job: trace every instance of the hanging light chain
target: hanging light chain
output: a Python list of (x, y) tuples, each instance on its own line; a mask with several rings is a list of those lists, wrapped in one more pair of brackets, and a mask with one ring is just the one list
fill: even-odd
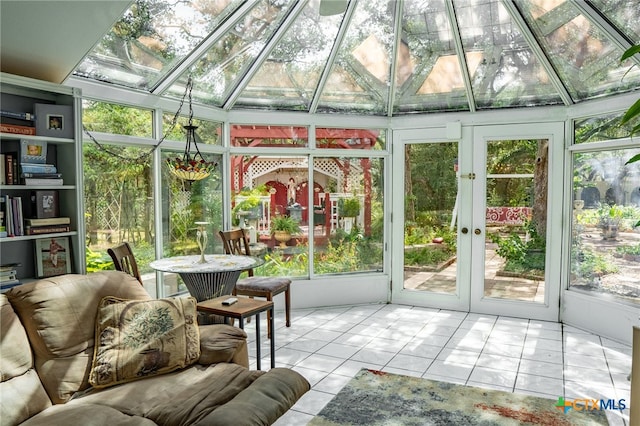
[(153, 145), (149, 151), (143, 153), (136, 157), (130, 157), (124, 156), (117, 152), (111, 150), (102, 144), (83, 126), (83, 131), (94, 143), (100, 150), (112, 156), (129, 162), (144, 163), (159, 147), (163, 142), (168, 134), (170, 134), (175, 128), (186, 98), (189, 96), (189, 125), (192, 125), (193, 115), (192, 100), (191, 95), (192, 81), (191, 76), (189, 76), (185, 91), (180, 101), (178, 110), (173, 116), (169, 130), (163, 133), (162, 138), (157, 143)]

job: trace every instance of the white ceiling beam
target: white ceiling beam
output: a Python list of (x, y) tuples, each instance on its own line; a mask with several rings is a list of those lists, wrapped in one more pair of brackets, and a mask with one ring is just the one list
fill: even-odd
[(387, 108), (387, 116), (392, 117), (393, 115), (393, 107), (395, 103), (396, 85), (396, 77), (398, 65), (398, 53), (402, 38), (402, 13), (404, 4), (404, 0), (398, 0), (395, 5), (394, 26), (394, 43), (392, 53), (390, 59), (391, 66), (390, 73), (390, 77)]

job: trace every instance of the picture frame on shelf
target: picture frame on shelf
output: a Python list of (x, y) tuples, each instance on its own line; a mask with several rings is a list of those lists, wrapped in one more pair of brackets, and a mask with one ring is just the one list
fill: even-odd
[(31, 196), (32, 218), (40, 219), (58, 217), (59, 215), (59, 195), (57, 190), (37, 190), (32, 192)]
[(44, 164), (46, 163), (47, 149), (47, 141), (38, 141), (25, 139), (21, 139), (21, 148), (20, 163), (27, 163)]
[(73, 108), (69, 105), (60, 105), (35, 103), (36, 131), (36, 136), (46, 136), (72, 139), (74, 135)]
[(38, 278), (43, 278), (71, 273), (71, 262), (70, 243), (68, 237), (54, 237), (38, 239), (35, 241), (36, 259), (36, 274)]

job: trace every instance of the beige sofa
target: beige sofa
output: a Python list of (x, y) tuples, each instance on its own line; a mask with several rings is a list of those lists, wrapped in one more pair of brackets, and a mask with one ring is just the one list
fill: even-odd
[(248, 369), (248, 353), (245, 333), (242, 329), (222, 324), (199, 326), (200, 355), (196, 362), (182, 369), (100, 389), (93, 388), (88, 381), (94, 354), (94, 338), (97, 307), (104, 296), (112, 296), (122, 299), (146, 300), (151, 298), (136, 279), (118, 271), (105, 271), (86, 275), (71, 274), (41, 280), (15, 287), (0, 296), (0, 425), (7, 425), (171, 425), (256, 425), (271, 424), (291, 407), (309, 388), (309, 383), (299, 374), (291, 369), (275, 368), (267, 372)]

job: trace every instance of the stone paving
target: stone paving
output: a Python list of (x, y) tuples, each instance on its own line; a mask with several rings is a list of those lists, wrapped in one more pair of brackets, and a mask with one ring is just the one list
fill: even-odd
[[(496, 275), (505, 261), (494, 252), (493, 248), (487, 248), (485, 252), (485, 297), (540, 302), (544, 302), (544, 281), (533, 280), (519, 277), (507, 277)], [(454, 262), (440, 272), (427, 272), (405, 271), (404, 277), (404, 288), (439, 293), (455, 293), (456, 287), (457, 262)]]

